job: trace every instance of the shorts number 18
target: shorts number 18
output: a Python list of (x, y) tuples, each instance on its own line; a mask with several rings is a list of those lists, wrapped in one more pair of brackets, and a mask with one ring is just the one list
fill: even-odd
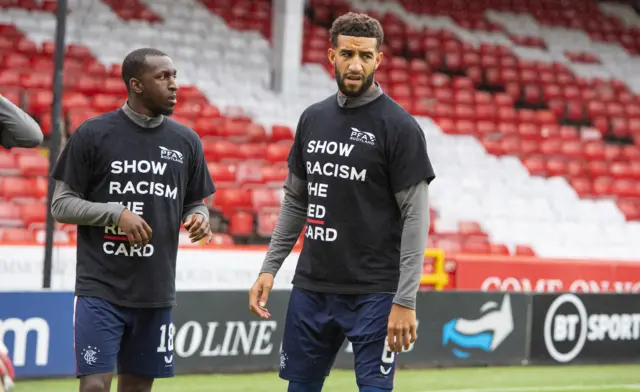
[(163, 353), (168, 351), (172, 352), (174, 348), (174, 341), (175, 327), (173, 323), (168, 324), (160, 325), (160, 344), (157, 349), (157, 353)]

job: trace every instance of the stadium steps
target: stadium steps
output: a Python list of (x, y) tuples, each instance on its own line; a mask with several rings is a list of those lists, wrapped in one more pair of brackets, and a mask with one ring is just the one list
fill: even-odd
[[(81, 21), (87, 12), (94, 12), (99, 9), (97, 18), (110, 21), (111, 29), (118, 31), (124, 31), (123, 36), (127, 34), (127, 25), (133, 25), (143, 30), (138, 32), (136, 36), (147, 37), (153, 33), (153, 27), (149, 27), (146, 31), (147, 24), (142, 24), (136, 21), (124, 21), (119, 18), (99, 1), (93, 4), (83, 3), (78, 5), (72, 9), (72, 14), (75, 18), (70, 18), (70, 29), (79, 28), (77, 22)], [(81, 43), (87, 45), (97, 56), (101, 60), (105, 62), (108, 68), (118, 64), (129, 49), (121, 45), (105, 48), (98, 40), (99, 34), (104, 32), (98, 28), (94, 33), (91, 29), (86, 30), (84, 35), (79, 39), (76, 37), (71, 37), (71, 42)], [(472, 233), (465, 233), (462, 239), (459, 231), (463, 231), (467, 222), (458, 222), (458, 224), (451, 225), (451, 229), (443, 233), (438, 233), (446, 238), (455, 249), (461, 249), (466, 245), (464, 239), (472, 238), (478, 240), (471, 244), (475, 249), (480, 249), (484, 251), (491, 251), (490, 244), (488, 243), (485, 235), (477, 230)], [(53, 25), (50, 23), (30, 23), (25, 21), (26, 17), (18, 11), (17, 24), (27, 29), (27, 33), (34, 31), (37, 37), (44, 41), (49, 35), (53, 35)], [(264, 236), (268, 235), (275, 221), (275, 215), (267, 209), (258, 211), (257, 220), (258, 225), (257, 229), (259, 235)], [(235, 231), (238, 235), (247, 234), (248, 228), (246, 224), (248, 221), (242, 217), (241, 210), (239, 213), (231, 216), (231, 224), (238, 223), (239, 231)], [(179, 61), (183, 61), (187, 62), (195, 60), (187, 56), (180, 56), (180, 50), (178, 56), (173, 56), (180, 67)], [(142, 40), (135, 43), (135, 47), (147, 44), (152, 45), (158, 44), (158, 41), (146, 41)], [(168, 10), (163, 11), (161, 6), (157, 2), (151, 5), (160, 10), (159, 14), (162, 15)], [(328, 86), (336, 83), (326, 77), (323, 70), (321, 75), (324, 76)], [(211, 163), (210, 168), (220, 169), (221, 164), (217, 163)], [(495, 248), (500, 252), (504, 254), (505, 248), (499, 245)], [(319, 93), (315, 92), (317, 99), (324, 98), (324, 94), (320, 97)], [(181, 15), (188, 17), (191, 16), (183, 10)], [(195, 12), (200, 15), (208, 15), (208, 12)], [(41, 16), (40, 22), (46, 20), (48, 16)], [(239, 46), (243, 46), (247, 41), (238, 42)], [(278, 202), (273, 205), (265, 207), (277, 207)], [(246, 33), (238, 33), (238, 36), (247, 35)], [(207, 25), (211, 25), (210, 20), (206, 20)], [(227, 37), (236, 33), (231, 31)], [(308, 89), (313, 93), (317, 89)], [(432, 225), (432, 229), (436, 229), (436, 225)], [(171, 8), (167, 11), (177, 11)], [(433, 236), (432, 241), (438, 237)], [(478, 225), (471, 224), (474, 228)], [(242, 227), (246, 228), (243, 233)], [(187, 69), (187, 76), (189, 73), (189, 69)], [(113, 60), (117, 58), (117, 62)], [(327, 94), (331, 93), (327, 90)], [(249, 217), (252, 221), (253, 217)], [(322, 70), (322, 68), (315, 68)]]
[[(451, 191), (447, 194), (450, 198), (463, 200), (467, 209), (472, 210), (470, 202), (478, 205), (478, 201), (487, 201), (486, 205), (491, 207), (489, 213), (482, 211), (490, 218), (497, 216), (506, 217), (499, 222), (504, 225), (512, 223), (508, 216), (513, 213), (513, 206), (506, 208), (504, 204), (498, 202), (515, 193), (515, 189), (508, 183), (513, 179), (523, 178), (520, 184), (520, 191), (526, 195), (531, 195), (532, 189), (536, 189), (544, 196), (551, 192), (557, 197), (558, 189), (552, 189), (554, 185), (547, 185), (551, 182), (532, 180), (522, 165), (510, 158), (498, 158), (487, 155), (475, 138), (460, 136), (452, 136), (444, 134), (440, 129), (428, 120), (419, 119), (429, 136), (430, 151), (434, 158), (439, 180), (434, 183), (434, 187), (439, 186), (435, 183), (441, 183), (440, 188), (434, 188), (434, 194), (442, 193), (446, 194), (445, 187)], [(237, 103), (238, 107), (243, 104), (243, 100), (247, 100), (247, 93), (253, 94), (266, 94), (263, 96), (269, 96), (264, 86), (259, 83), (255, 85), (247, 84), (245, 88), (236, 89), (236, 85), (232, 81), (245, 81), (251, 73), (241, 68), (235, 56), (239, 55), (226, 45), (221, 45), (219, 50), (214, 52), (219, 55), (225, 49), (225, 55), (222, 61), (218, 61), (215, 68), (211, 66), (210, 61), (203, 64), (198, 64), (191, 69), (187, 69), (186, 78), (216, 80), (211, 71), (202, 71), (205, 67), (214, 68), (217, 76), (224, 76), (218, 84), (223, 88), (219, 90), (230, 95), (220, 102), (220, 107), (232, 106)], [(134, 42), (133, 46), (137, 46), (157, 43), (161, 45), (166, 39), (160, 42), (160, 38), (166, 38), (170, 34), (175, 38), (174, 32), (160, 25), (156, 25), (157, 31), (151, 26), (129, 22), (123, 22), (116, 18), (114, 25), (114, 30), (119, 31), (128, 29), (122, 25), (133, 24), (144, 27), (139, 33), (135, 34), (136, 38), (141, 37), (140, 41)], [(279, 120), (287, 116), (294, 124), (297, 119), (299, 112), (306, 104), (301, 104), (296, 107), (289, 107), (284, 109), (288, 105), (276, 96), (271, 96), (274, 102), (281, 101), (270, 107), (262, 104), (262, 99), (256, 99), (254, 110), (268, 113), (265, 117)], [(507, 236), (513, 231), (527, 234), (527, 240), (532, 235), (538, 234), (540, 242), (549, 238), (548, 226), (553, 226), (556, 222), (552, 221), (546, 224), (541, 224), (533, 229), (531, 234), (531, 226), (518, 229), (513, 229), (508, 226), (502, 231), (509, 231), (509, 233), (499, 233), (505, 238), (512, 239), (504, 242), (513, 246), (518, 242)], [(99, 57), (105, 61), (112, 59), (112, 63), (119, 63), (128, 49), (117, 48), (120, 52), (104, 49), (98, 42), (94, 42), (95, 50)], [(311, 68), (319, 72), (312, 75), (313, 82), (326, 87), (327, 91), (333, 92), (335, 83), (324, 71), (324, 65)], [(482, 198), (475, 197), (478, 193), (478, 180), (491, 177), (489, 173), (501, 178), (499, 183), (497, 178), (479, 191), (490, 189), (496, 196), (491, 204), (492, 199), (488, 197)], [(560, 245), (555, 244), (557, 249), (548, 246), (544, 251), (552, 256), (558, 256), (557, 252), (576, 256), (575, 252), (570, 252), (580, 246), (570, 240), (569, 249), (564, 244)], [(182, 1), (179, 5), (165, 4), (158, 3), (150, 6), (161, 18), (164, 14), (159, 10), (164, 6), (167, 12), (180, 9), (180, 6), (193, 6), (195, 2)], [(243, 33), (231, 32), (223, 37), (225, 40), (233, 36), (242, 37), (244, 44), (258, 42), (258, 45), (264, 45), (264, 38), (258, 37), (263, 41), (257, 41), (254, 33)], [(446, 216), (457, 216), (443, 213), (439, 226), (444, 227), (457, 227), (463, 219), (447, 219)], [(172, 56), (180, 68), (180, 61), (189, 62), (199, 60), (187, 55)], [(568, 205), (573, 205), (571, 190), (567, 188), (566, 183), (558, 187), (564, 187), (566, 195), (564, 199)], [(238, 72), (229, 79), (229, 73), (220, 75), (217, 70), (225, 66)], [(191, 35), (190, 24), (183, 24), (182, 37), (187, 37)], [(580, 227), (584, 222), (571, 220), (570, 212), (566, 213), (569, 222), (576, 226)], [(597, 215), (597, 208), (587, 205), (583, 210), (589, 210), (590, 215)], [(462, 186), (464, 175), (477, 182)], [(265, 63), (259, 63), (255, 69), (256, 73), (263, 71)], [(213, 97), (222, 95), (214, 89), (210, 89)], [(452, 163), (451, 151), (456, 151), (456, 161)], [(161, 29), (168, 31), (165, 36), (161, 37), (158, 33)], [(98, 39), (96, 32), (90, 31), (94, 41)], [(526, 209), (529, 205), (521, 205), (515, 210)], [(562, 231), (557, 238), (563, 239), (567, 238)], [(567, 229), (575, 228), (568, 224), (562, 228)], [(316, 95), (323, 97), (327, 95), (322, 92)], [(156, 41), (149, 36), (157, 34)], [(492, 241), (501, 240), (492, 235)], [(544, 205), (540, 204), (539, 210), (544, 210)], [(313, 101), (314, 97), (310, 96), (307, 100)], [(283, 108), (283, 112), (277, 112), (278, 108)], [(587, 256), (595, 257), (593, 252)], [(312, 88), (312, 93), (318, 89)], [(476, 192), (470, 194), (470, 189)], [(503, 195), (501, 200), (497, 195)], [(456, 208), (450, 208), (454, 213)], [(459, 207), (466, 207), (462, 203)], [(438, 205), (438, 200), (433, 202)], [(306, 65), (304, 69), (310, 69)], [(597, 236), (594, 234), (588, 238)], [(246, 105), (251, 108), (252, 104)], [(582, 241), (588, 242), (586, 238)], [(537, 245), (535, 250), (539, 251)], [(450, 167), (451, 172), (447, 172)], [(213, 15), (212, 20), (216, 19)]]
[[(161, 16), (167, 15), (175, 15), (178, 20), (182, 17), (187, 18), (200, 18), (205, 19), (201, 12), (202, 3), (195, 1), (191, 2), (183, 1), (180, 3), (185, 7), (181, 10), (176, 8), (176, 4), (172, 2), (166, 3), (145, 0), (150, 7)], [(320, 89), (320, 93), (317, 92), (312, 96), (306, 99), (302, 99), (305, 105), (324, 98), (335, 91), (335, 81), (329, 77), (325, 71), (323, 66), (316, 66), (315, 69), (308, 65), (304, 65), (302, 79), (311, 78), (315, 80), (321, 80), (317, 84), (328, 87)], [(437, 222), (437, 229), (441, 234), (442, 240), (446, 243), (450, 250), (458, 250), (465, 247), (465, 243), (456, 242), (456, 235), (460, 230), (460, 226), (464, 226), (466, 220), (447, 220), (445, 216), (441, 216)], [(214, 14), (210, 14), (207, 18), (206, 24), (225, 32), (221, 34), (228, 34), (224, 27), (226, 27), (226, 20)], [(263, 42), (268, 44), (265, 38), (251, 31), (247, 32), (235, 32), (236, 36), (246, 37), (259, 42), (261, 46)], [(273, 94), (268, 91), (260, 91), (260, 84), (254, 84), (249, 86), (250, 90), (243, 94), (249, 96), (258, 92), (262, 94)], [(234, 82), (230, 82), (225, 78), (227, 88), (233, 89), (233, 91), (228, 91), (228, 96), (237, 95), (238, 88)], [(303, 105), (297, 105), (297, 112), (290, 115), (292, 125), (294, 126), (300, 113), (303, 109)], [(258, 100), (259, 111), (268, 112), (271, 107), (265, 106), (262, 100)], [(228, 15), (244, 14), (246, 13), (237, 11), (236, 5), (227, 11)], [(312, 76), (303, 74), (310, 69), (321, 71)], [(318, 87), (301, 86), (301, 91), (314, 90), (318, 90)], [(182, 23), (176, 21), (175, 24), (179, 24), (183, 26), (183, 34), (187, 37), (190, 33)], [(216, 101), (216, 96), (223, 95), (218, 93), (210, 98), (221, 106), (225, 103), (221, 101)], [(285, 101), (281, 101), (275, 104), (278, 105), (286, 106), (289, 104)], [(234, 104), (244, 105), (246, 100), (240, 100)], [(509, 244), (514, 250), (519, 243)], [(266, 61), (256, 65), (262, 65), (264, 69), (264, 65), (269, 64)], [(233, 45), (227, 45), (224, 49), (232, 49)], [(433, 238), (439, 240), (440, 238), (437, 233)], [(231, 19), (229, 26), (234, 24)], [(246, 69), (239, 72), (246, 73)], [(259, 114), (256, 119), (260, 120)], [(234, 25), (239, 25), (242, 23), (237, 23)], [(190, 6), (186, 4), (190, 2)], [(256, 45), (252, 43), (248, 45)], [(283, 113), (280, 115), (287, 115)]]
[[(563, 179), (551, 179), (560, 186), (545, 200), (537, 199), (525, 193), (524, 199), (512, 200), (515, 192), (506, 192), (509, 196), (508, 201), (520, 206), (513, 208), (514, 216), (519, 216), (521, 224), (496, 221), (496, 214), (492, 213), (482, 219), (474, 217), (484, 223), (487, 230), (497, 241), (508, 242), (524, 237), (531, 238), (540, 237), (534, 244), (539, 254), (562, 255), (572, 255), (583, 254), (587, 257), (605, 257), (613, 255), (628, 258), (634, 258), (634, 253), (619, 244), (627, 244), (638, 232), (636, 223), (626, 224), (620, 212), (610, 200), (582, 200), (574, 202), (568, 201), (576, 196)], [(352, 8), (368, 12), (374, 11), (376, 15), (381, 16), (388, 12), (394, 12), (406, 20), (416, 25), (441, 28), (445, 26), (460, 36), (469, 37), (469, 42), (477, 46), (484, 43), (509, 42), (505, 36), (501, 41), (494, 38), (501, 33), (490, 33), (465, 31), (445, 18), (433, 17), (432, 24), (427, 23), (428, 17), (417, 18), (413, 15), (402, 15), (402, 8), (384, 3), (351, 1)], [(444, 212), (448, 209), (442, 205), (436, 206), (443, 211), (443, 215), (461, 217), (455, 213), (461, 209), (450, 200), (455, 200), (455, 195), (469, 194), (461, 189), (453, 192), (444, 201), (452, 204), (451, 211)], [(602, 234), (599, 227), (606, 221), (618, 222), (616, 229), (609, 230), (616, 235)], [(554, 211), (556, 216), (546, 223), (544, 217), (549, 215), (537, 212), (549, 212), (548, 205), (552, 203), (556, 204)], [(522, 188), (526, 191), (534, 189), (534, 179), (527, 175), (529, 182)], [(577, 234), (566, 235), (568, 227), (577, 228)], [(587, 211), (600, 211), (600, 213), (579, 217)], [(527, 208), (527, 206), (535, 205), (537, 200), (540, 208)], [(465, 173), (473, 173), (474, 167), (469, 167)], [(327, 2), (315, 2), (321, 8)], [(554, 230), (558, 231), (559, 237), (551, 234)], [(488, 200), (501, 200), (501, 198), (489, 197)], [(478, 211), (477, 204), (470, 210)], [(473, 176), (484, 180), (485, 176)], [(461, 182), (454, 180), (453, 185)], [(519, 162), (515, 162), (520, 169)], [(521, 230), (516, 227), (521, 226)]]
[[(180, 11), (175, 10), (175, 5), (155, 3), (155, 8), (153, 4), (149, 4), (149, 6), (154, 8), (158, 14), (163, 15), (167, 12), (171, 13), (170, 14), (175, 12), (179, 14)], [(555, 248), (550, 253), (557, 255), (562, 255), (569, 253), (570, 255), (573, 249), (568, 249), (562, 235), (557, 238), (562, 239), (562, 243), (558, 245), (553, 244), (549, 245), (553, 248), (555, 245)], [(441, 227), (450, 227), (452, 228), (456, 226), (458, 222), (462, 221), (464, 219), (453, 219), (449, 221), (445, 219), (447, 215), (452, 216), (457, 216), (444, 213), (441, 216), (439, 223)], [(503, 233), (501, 234), (508, 238), (508, 241), (502, 241), (501, 239), (492, 237), (492, 241), (493, 240), (506, 243), (514, 247), (519, 241), (513, 239), (508, 237), (508, 235), (513, 235), (511, 231), (502, 229)], [(599, 209), (605, 211), (606, 211), (608, 207), (611, 207), (611, 205), (606, 205), (611, 203), (606, 201), (597, 202), (585, 201), (581, 203), (587, 204), (589, 209), (597, 211), (599, 208), (591, 206), (590, 204), (596, 204), (604, 206)], [(219, 23), (221, 18), (213, 16), (209, 22), (211, 24)], [(548, 232), (544, 224), (539, 228), (536, 230), (541, 233)], [(439, 165), (438, 164), (438, 158), (433, 158), (438, 168), (439, 167), (445, 166), (446, 160)], [(495, 203), (498, 204), (492, 211), (500, 210), (503, 204)], [(590, 215), (579, 215), (585, 217), (592, 217), (591, 220), (594, 220), (593, 216), (597, 216), (599, 214), (592, 214)], [(602, 237), (598, 234), (593, 235), (585, 237), (587, 238), (594, 237)], [(612, 213), (616, 214), (619, 221), (621, 217), (618, 211)], [(575, 247), (583, 250), (584, 248), (581, 243)], [(197, 9), (197, 4), (192, 8), (187, 6), (186, 8), (192, 10)], [(434, 200), (434, 207), (439, 208), (437, 200)], [(253, 34), (249, 32), (247, 33), (237, 33), (246, 36)], [(572, 195), (571, 189), (564, 189), (567, 191), (568, 195)], [(506, 216), (511, 212), (506, 208), (504, 216)], [(566, 205), (571, 205), (572, 203), (568, 202), (561, 208), (566, 208)], [(329, 79), (329, 84), (334, 83), (327, 75), (327, 79)], [(264, 111), (268, 111), (268, 108), (259, 108)], [(558, 250), (564, 251), (562, 254), (558, 254)], [(504, 228), (505, 225), (499, 225), (500, 228)], [(227, 84), (230, 86), (233, 86), (232, 82)], [(539, 242), (544, 242), (544, 238), (542, 238)], [(536, 249), (538, 249), (538, 245), (534, 243)], [(235, 91), (230, 93), (236, 93), (237, 89), (233, 89)], [(200, 14), (196, 11), (190, 11), (198, 14)], [(439, 181), (442, 177), (439, 173)], [(186, 5), (187, 2), (183, 2), (182, 4)], [(253, 88), (252, 91), (256, 91), (256, 88)], [(462, 190), (462, 193), (457, 194), (464, 194), (464, 190)], [(526, 184), (522, 188), (527, 188)], [(194, 5), (194, 2), (191, 2), (191, 5)], [(265, 39), (260, 37), (256, 39)], [(577, 223), (581, 224), (582, 222), (578, 221)], [(584, 238), (584, 236), (580, 236), (580, 238)], [(569, 199), (573, 196), (568, 196)], [(605, 217), (608, 214), (604, 213)], [(188, 11), (181, 11), (186, 13)], [(597, 219), (602, 219), (602, 215), (601, 217)], [(167, 7), (164, 10), (163, 7)], [(493, 213), (492, 216), (496, 216)], [(592, 224), (589, 221), (588, 224)], [(569, 248), (574, 248), (570, 246)], [(589, 254), (593, 254), (592, 252)], [(499, 161), (502, 162), (502, 160)]]
[(139, 0), (102, 0), (102, 2), (109, 6), (121, 19), (128, 21), (133, 20), (145, 21), (152, 23), (161, 22), (161, 19), (154, 13), (143, 3)]

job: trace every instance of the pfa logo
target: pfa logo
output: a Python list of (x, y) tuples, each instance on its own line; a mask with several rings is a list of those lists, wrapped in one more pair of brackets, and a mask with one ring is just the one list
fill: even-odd
[(161, 158), (164, 159), (174, 161), (174, 162), (183, 163), (184, 157), (182, 153), (176, 150), (172, 150), (162, 146), (159, 146), (161, 153)]

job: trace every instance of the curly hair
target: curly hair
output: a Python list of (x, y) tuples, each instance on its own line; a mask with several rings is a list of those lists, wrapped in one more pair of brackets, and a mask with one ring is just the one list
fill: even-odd
[(343, 35), (355, 37), (359, 37), (376, 38), (377, 42), (376, 49), (379, 50), (380, 46), (383, 42), (384, 38), (384, 34), (383, 29), (379, 21), (363, 13), (359, 13), (349, 12), (335, 19), (330, 30), (330, 34), (331, 42), (334, 48), (338, 46), (338, 36)]

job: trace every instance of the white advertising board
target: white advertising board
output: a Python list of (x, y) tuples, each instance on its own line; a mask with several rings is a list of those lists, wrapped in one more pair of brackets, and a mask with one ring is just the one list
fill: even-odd
[[(245, 250), (198, 248), (181, 248), (178, 253), (177, 266), (176, 289), (180, 291), (237, 290), (248, 290), (256, 279), (265, 256), (266, 250)], [(41, 289), (43, 277), (44, 246), (0, 246), (0, 291), (32, 291)], [(69, 291), (74, 289), (76, 261), (76, 247), (61, 246), (53, 248), (53, 260), (51, 289), (58, 291)], [(290, 289), (298, 254), (293, 252), (285, 261), (275, 280), (274, 289)]]

